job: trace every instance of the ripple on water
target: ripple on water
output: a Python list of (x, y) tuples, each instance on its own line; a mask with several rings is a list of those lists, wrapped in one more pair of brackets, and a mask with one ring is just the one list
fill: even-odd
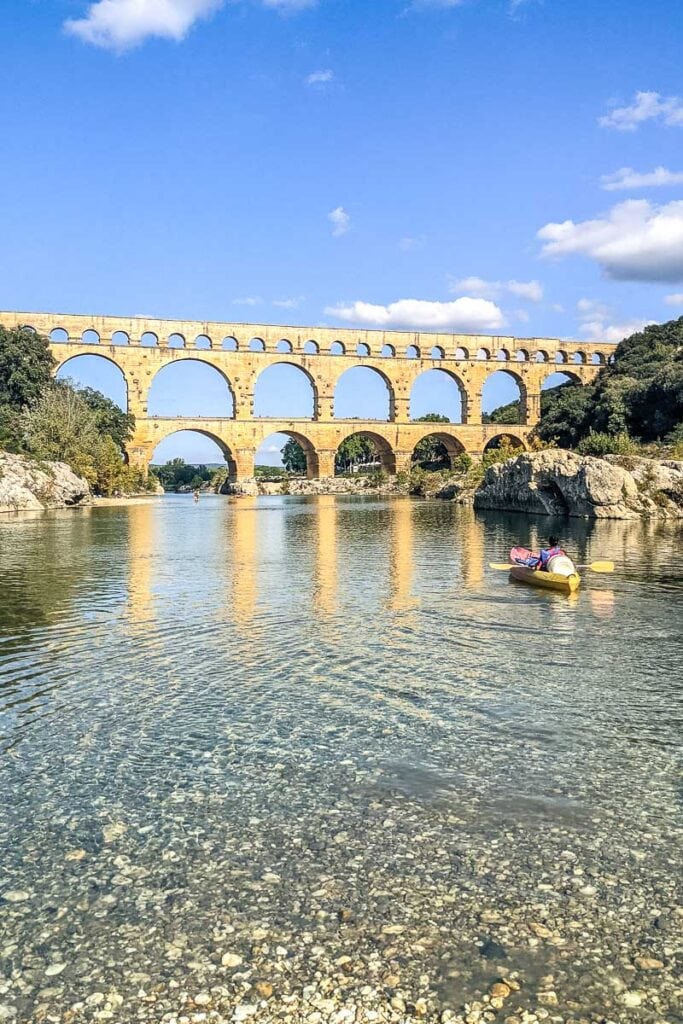
[[(305, 1020), (327, 996), (402, 1016), (389, 1000), (425, 1001), (423, 1020), (482, 996), (500, 976), (517, 977), (521, 989), (505, 997), (510, 1014), (544, 1005), (551, 984), (564, 1020), (599, 1014), (625, 1023), (668, 1013), (675, 987), (676, 883), (682, 829), (675, 781), (681, 728), (680, 533), (653, 525), (568, 523), (565, 542), (581, 561), (614, 556), (619, 568), (613, 577), (589, 577), (575, 600), (514, 585), (485, 566), (522, 538), (534, 545), (544, 523), (513, 516), (477, 516), (446, 503), (340, 499), (336, 502), (271, 498), (250, 502), (169, 498), (157, 504), (12, 520), (0, 527), (0, 786), (6, 799), (0, 803), (0, 971), (9, 986), (0, 999), (23, 1022), (62, 1014), (76, 1001), (109, 992), (121, 1019), (161, 1019), (213, 1008), (230, 1021), (236, 1003), (256, 999), (243, 985), (257, 981), (273, 988), (256, 1015), (285, 1006)], [(634, 980), (631, 966), (644, 949), (664, 965)], [(636, 985), (643, 1011), (619, 1000)], [(154, 1007), (140, 999), (140, 989), (158, 993)], [(224, 966), (238, 955), (245, 975)]]

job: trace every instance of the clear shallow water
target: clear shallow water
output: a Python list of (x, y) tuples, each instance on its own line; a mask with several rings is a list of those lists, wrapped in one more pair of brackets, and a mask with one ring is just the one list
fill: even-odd
[[(557, 1020), (681, 1021), (676, 984), (681, 855), (680, 770), (683, 556), (676, 528), (625, 523), (562, 524), (566, 545), (580, 562), (612, 557), (619, 566), (614, 576), (585, 575), (583, 591), (571, 598), (534, 591), (486, 568), (519, 541), (533, 545), (549, 520), (475, 514), (447, 503), (329, 497), (310, 499), (163, 498), (156, 503), (4, 519), (0, 532), (0, 1020), (201, 1019), (309, 1019), (369, 1020), (440, 1019), (442, 1012), (550, 1015)], [(521, 986), (498, 1007), (485, 1001), (491, 985), (504, 977)], [(661, 966), (639, 968), (643, 956)]]

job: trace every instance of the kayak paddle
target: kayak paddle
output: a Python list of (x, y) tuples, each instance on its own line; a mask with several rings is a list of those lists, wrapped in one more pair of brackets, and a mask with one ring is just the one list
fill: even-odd
[[(612, 573), (615, 567), (613, 561), (595, 561), (595, 562), (583, 565), (576, 566), (577, 569), (585, 569), (593, 571), (597, 573)], [(506, 571), (516, 567), (520, 567), (519, 564), (501, 563), (489, 563), (490, 569)]]

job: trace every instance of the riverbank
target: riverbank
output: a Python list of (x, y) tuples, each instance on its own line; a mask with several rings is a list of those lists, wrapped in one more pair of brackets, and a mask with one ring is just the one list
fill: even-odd
[[(447, 470), (432, 473), (416, 466), (411, 472), (389, 476), (381, 472), (312, 480), (286, 477), (275, 482), (252, 478), (233, 483), (224, 482), (217, 493), (240, 497), (288, 495), (296, 496), (341, 495), (413, 496), (442, 499), (480, 509), (587, 518), (626, 519), (683, 519), (683, 461), (626, 456), (584, 457), (558, 448), (534, 452), (526, 452), (487, 467), (475, 463), (465, 471)], [(31, 511), (89, 505), (101, 507), (131, 504), (152, 504), (162, 492), (101, 497), (92, 496), (87, 480), (75, 475), (65, 463), (40, 461), (0, 451), (0, 513)]]
[(389, 477), (380, 473), (350, 477), (335, 477), (312, 480), (293, 478), (269, 482), (255, 478), (222, 485), (221, 492), (238, 496), (348, 494), (407, 495), (448, 500), (482, 509), (585, 518), (628, 519), (683, 519), (683, 462), (626, 456), (593, 457), (559, 449), (524, 453), (484, 468), (476, 463), (464, 472), (451, 471), (429, 472), (417, 467), (410, 473)]

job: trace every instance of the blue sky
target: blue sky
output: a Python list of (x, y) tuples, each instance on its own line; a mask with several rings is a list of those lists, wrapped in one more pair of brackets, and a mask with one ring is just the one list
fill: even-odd
[[(0, 307), (282, 323), (415, 327), (614, 339), (643, 324), (683, 314), (683, 7), (674, 0), (590, 2), (479, 0), (308, 0), (111, 0), (90, 4), (81, 0), (4, 0), (0, 108), (5, 147), (0, 169), (3, 234)], [(211, 449), (192, 440), (173, 449), (191, 458), (211, 458)], [(171, 406), (181, 392), (204, 393), (204, 380), (169, 385)], [(104, 388), (108, 384), (86, 367), (81, 375)], [(490, 400), (507, 399), (504, 386)]]

